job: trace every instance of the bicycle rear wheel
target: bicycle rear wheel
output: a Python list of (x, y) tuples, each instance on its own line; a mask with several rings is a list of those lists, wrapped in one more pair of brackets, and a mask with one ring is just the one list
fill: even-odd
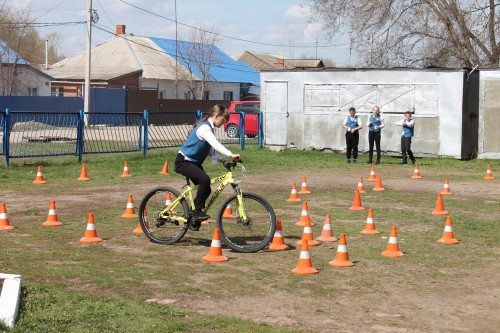
[(141, 202), (139, 210), (139, 219), (142, 229), (145, 234), (152, 242), (167, 245), (175, 243), (183, 237), (187, 230), (186, 224), (175, 220), (174, 217), (181, 217), (188, 218), (189, 211), (189, 207), (186, 200), (182, 199), (178, 204), (169, 211), (166, 217), (160, 217), (159, 214), (163, 210), (181, 194), (178, 191), (169, 187), (159, 187), (152, 190), (145, 195)]
[[(224, 202), (217, 215), (217, 225), (220, 230), (220, 235), (221, 239), (227, 246), (236, 251), (243, 252), (255, 252), (262, 249), (270, 243), (274, 234), (276, 226), (276, 217), (273, 209), (265, 199), (258, 195), (250, 193), (243, 193), (243, 208), (247, 218), (245, 222), (238, 212), (239, 207), (236, 195), (229, 198)], [(231, 214), (229, 214), (229, 208), (231, 208)]]

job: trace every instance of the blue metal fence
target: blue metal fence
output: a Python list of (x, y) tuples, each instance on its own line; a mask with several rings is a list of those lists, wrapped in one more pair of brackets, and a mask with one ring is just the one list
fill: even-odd
[[(85, 113), (81, 111), (73, 113), (67, 112), (43, 112), (11, 111), (7, 108), (4, 112), (0, 112), (0, 138), (2, 142), (1, 154), (5, 159), (5, 165), (9, 166), (9, 158), (43, 157), (47, 156), (76, 155), (81, 162), (83, 154), (134, 152), (141, 152), (146, 158), (148, 149), (154, 149), (182, 146), (189, 132), (193, 127), (193, 123), (202, 117), (202, 113), (150, 113), (146, 111), (142, 113)], [(238, 138), (229, 138), (222, 127), (216, 130), (216, 136), (222, 144), (239, 144), (243, 151), (246, 144), (256, 144), (262, 148), (262, 116), (258, 115), (259, 130), (256, 138), (252, 135), (245, 136), (245, 113), (240, 115), (240, 134)]]

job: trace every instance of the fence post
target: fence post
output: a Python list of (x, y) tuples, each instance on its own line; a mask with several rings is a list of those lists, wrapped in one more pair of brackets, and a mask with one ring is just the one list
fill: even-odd
[(197, 112), (195, 122), (198, 122), (202, 117), (202, 112), (199, 110), (197, 110)]
[(3, 141), (3, 149), (5, 160), (5, 164), (7, 168), (9, 165), (10, 137), (10, 111), (7, 107), (3, 126), (3, 134), (4, 132)]
[(242, 152), (245, 148), (245, 112), (241, 112), (240, 117), (240, 145)]
[(258, 144), (259, 148), (262, 148), (263, 146), (263, 139), (262, 120), (263, 117), (262, 112), (259, 112), (258, 115)]
[(144, 131), (144, 138), (143, 153), (143, 157), (145, 158), (147, 157), (148, 143), (148, 112), (145, 108), (144, 113), (144, 125), (143, 123)]
[(84, 114), (83, 110), (79, 110), (77, 125), (77, 150), (78, 162), (81, 163), (82, 161), (84, 138)]

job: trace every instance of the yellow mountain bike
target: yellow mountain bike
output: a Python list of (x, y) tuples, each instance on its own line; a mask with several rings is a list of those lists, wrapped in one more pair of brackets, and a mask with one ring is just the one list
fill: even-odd
[[(230, 184), (235, 193), (222, 203), (215, 217), (217, 226), (220, 230), (221, 240), (231, 249), (241, 252), (254, 252), (262, 249), (271, 242), (276, 226), (276, 217), (273, 209), (269, 203), (259, 195), (242, 191), (240, 184), (241, 180), (246, 176), (246, 170), (242, 163), (232, 162), (224, 163), (228, 173), (212, 179), (210, 184), (221, 183), (207, 200), (206, 207), (202, 210), (206, 213), (225, 188)], [(164, 186), (153, 189), (146, 194), (141, 202), (139, 210), (139, 218), (142, 229), (146, 235), (152, 242), (169, 245), (178, 241), (186, 234), (194, 208), (193, 191), (197, 190), (197, 186), (191, 185), (187, 178), (187, 185), (182, 193), (173, 188)], [(239, 167), (241, 171), (241, 179), (237, 181), (233, 176), (234, 167)]]

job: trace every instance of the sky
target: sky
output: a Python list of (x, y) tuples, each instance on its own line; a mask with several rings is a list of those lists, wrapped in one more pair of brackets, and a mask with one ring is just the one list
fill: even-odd
[[(287, 58), (315, 58), (332, 60), (336, 66), (349, 66), (355, 59), (350, 59), (348, 46), (345, 39), (329, 40), (320, 23), (311, 21), (309, 8), (301, 5), (301, 0), (152, 0), (92, 0), (92, 8), (97, 12), (98, 20), (92, 30), (92, 47), (112, 38), (116, 25), (122, 24), (126, 26), (126, 33), (141, 36), (176, 39), (176, 32), (179, 39), (189, 40), (193, 27), (201, 27), (205, 30), (218, 32), (220, 36), (219, 48), (229, 56), (246, 50), (281, 55)], [(7, 0), (11, 5), (28, 10), (38, 23), (85, 22), (89, 0)], [(38, 28), (41, 38), (52, 32), (58, 32), (63, 38), (61, 47), (64, 54), (69, 56), (85, 50), (86, 44), (86, 25), (82, 23), (42, 27)], [(174, 22), (177, 13), (177, 26)]]

